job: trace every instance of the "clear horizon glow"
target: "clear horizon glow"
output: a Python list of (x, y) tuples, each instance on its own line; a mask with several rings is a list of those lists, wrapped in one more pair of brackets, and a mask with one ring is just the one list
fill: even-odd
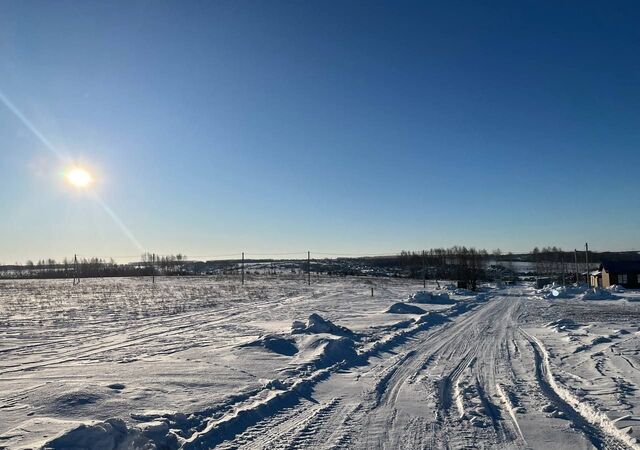
[[(372, 2), (221, 2), (198, 3), (11, 2), (4, 5), (0, 20), (0, 203), (0, 264), (51, 257), (137, 255), (142, 247), (157, 254), (218, 255), (247, 253), (265, 255), (311, 251), (335, 254), (384, 254), (457, 244), (519, 253), (547, 245), (581, 249), (587, 241), (594, 250), (640, 250), (640, 58), (640, 3), (624, 0), (613, 5), (588, 0), (576, 6), (548, 1), (524, 3)], [(77, 164), (94, 180), (70, 195), (69, 183), (60, 181), (59, 172)]]

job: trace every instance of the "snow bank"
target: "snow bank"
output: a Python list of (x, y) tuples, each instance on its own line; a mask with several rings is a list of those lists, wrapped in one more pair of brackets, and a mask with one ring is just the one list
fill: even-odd
[(412, 303), (425, 304), (432, 304), (447, 305), (454, 304), (457, 302), (451, 299), (448, 293), (444, 292), (433, 293), (426, 291), (419, 291), (409, 296), (408, 302)]
[(168, 423), (158, 421), (141, 425), (135, 428), (128, 428), (122, 419), (109, 419), (105, 421), (92, 424), (83, 424), (44, 444), (43, 448), (49, 450), (105, 450), (138, 449), (152, 450), (160, 448), (178, 448), (177, 438), (169, 430)]
[(401, 302), (397, 302), (392, 305), (385, 311), (386, 313), (401, 314), (425, 314), (426, 311), (416, 306)]
[(541, 289), (536, 290), (536, 294), (546, 299), (561, 298), (571, 298), (577, 295), (583, 294), (588, 288), (583, 285), (578, 286), (574, 285), (562, 286), (554, 283), (549, 285), (548, 285)]
[(614, 292), (621, 293), (625, 292), (626, 290), (623, 286), (619, 285), (612, 285), (607, 288), (610, 292)]
[(417, 324), (421, 324), (436, 325), (445, 323), (450, 321), (450, 319), (444, 315), (440, 313), (431, 311), (424, 314), (418, 318), (415, 322)]
[(598, 288), (594, 288), (589, 290), (579, 297), (583, 300), (614, 300), (622, 298), (613, 294), (609, 291), (604, 289)]
[(325, 336), (311, 336), (301, 343), (300, 359), (307, 362), (303, 366), (312, 366), (317, 369), (325, 368), (337, 363), (344, 362), (351, 362), (357, 358), (354, 340), (348, 337)]
[(333, 324), (332, 322), (314, 313), (309, 316), (306, 323), (295, 321), (292, 324), (292, 334), (299, 334), (304, 333), (309, 334), (326, 333), (341, 336), (352, 336), (355, 334), (351, 330), (345, 327)]
[(582, 326), (571, 319), (563, 318), (549, 323), (544, 326), (554, 329), (557, 332), (561, 332), (571, 330), (575, 330)]
[(477, 293), (473, 291), (468, 289), (461, 288), (457, 288), (453, 290), (453, 292), (455, 295), (466, 296), (471, 296), (476, 294)]
[(299, 352), (294, 340), (280, 336), (268, 334), (270, 335), (259, 336), (259, 338), (249, 343), (241, 345), (244, 347), (261, 347), (276, 353), (288, 356), (292, 356)]

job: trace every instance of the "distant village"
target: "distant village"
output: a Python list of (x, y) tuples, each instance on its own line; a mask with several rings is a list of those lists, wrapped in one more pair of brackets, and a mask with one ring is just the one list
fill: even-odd
[(526, 254), (503, 253), (499, 250), (489, 251), (459, 246), (446, 249), (433, 249), (422, 251), (403, 251), (395, 255), (347, 257), (318, 257), (309, 252), (306, 258), (272, 259), (239, 258), (202, 261), (191, 259), (182, 254), (157, 256), (152, 254), (145, 254), (137, 261), (117, 263), (112, 259), (74, 257), (60, 262), (51, 259), (17, 264), (0, 266), (0, 278), (5, 279), (76, 279), (96, 277), (212, 276), (278, 276), (282, 277), (331, 276), (398, 277), (431, 280), (457, 280), (460, 287), (475, 289), (478, 282), (495, 281), (510, 283), (521, 281), (533, 281), (539, 287), (549, 283), (566, 284), (587, 281), (591, 287), (606, 287), (618, 285), (628, 288), (640, 288), (640, 252), (633, 251), (619, 252), (594, 252), (587, 250), (568, 252), (555, 247), (537, 248)]

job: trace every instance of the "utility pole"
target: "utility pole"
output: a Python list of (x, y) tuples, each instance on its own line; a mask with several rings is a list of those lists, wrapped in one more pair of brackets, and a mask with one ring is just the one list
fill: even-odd
[(311, 278), (310, 265), (310, 251), (308, 251), (307, 269), (308, 275), (308, 285), (310, 285)]
[(155, 253), (152, 254), (151, 263), (152, 281), (153, 284), (155, 284), (155, 261), (156, 257)]
[(425, 252), (426, 251), (422, 250), (422, 257), (423, 275), (423, 288), (426, 288), (426, 269)]
[(74, 256), (74, 274), (73, 285), (79, 284), (80, 280), (79, 278), (78, 267), (77, 255), (75, 253)]
[(577, 286), (579, 283), (579, 271), (578, 258), (577, 249), (574, 249), (575, 268), (576, 284)]
[(590, 286), (590, 281), (589, 266), (589, 262), (588, 251), (589, 253), (588, 247), (588, 243), (585, 243), (585, 253), (586, 273), (586, 281), (588, 286)]
[(241, 272), (241, 282), (243, 286), (245, 281), (244, 264), (244, 252), (242, 252)]

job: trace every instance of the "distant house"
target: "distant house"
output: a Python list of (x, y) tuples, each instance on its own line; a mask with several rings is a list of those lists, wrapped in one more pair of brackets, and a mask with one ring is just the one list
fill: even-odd
[(591, 286), (607, 287), (614, 285), (620, 285), (626, 288), (640, 288), (640, 260), (636, 261), (603, 261), (600, 266), (599, 271), (591, 273)]

